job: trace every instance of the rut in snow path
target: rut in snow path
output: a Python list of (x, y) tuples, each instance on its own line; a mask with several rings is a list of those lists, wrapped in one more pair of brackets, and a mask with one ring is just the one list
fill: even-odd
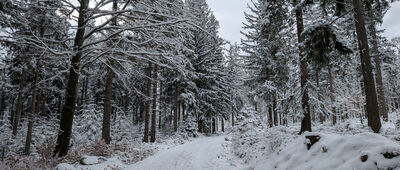
[(225, 136), (215, 136), (213, 137), (206, 137), (200, 138), (182, 145), (174, 147), (165, 151), (161, 151), (152, 156), (147, 158), (142, 161), (127, 167), (126, 170), (206, 170), (231, 170), (242, 169), (232, 164), (228, 159), (229, 157), (229, 148), (227, 145), (228, 143), (224, 140)]

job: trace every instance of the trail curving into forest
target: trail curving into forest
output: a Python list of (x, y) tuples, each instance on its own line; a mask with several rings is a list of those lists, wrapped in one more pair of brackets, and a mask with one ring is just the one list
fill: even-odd
[(226, 136), (214, 136), (212, 137), (202, 137), (182, 145), (174, 147), (170, 149), (160, 152), (137, 163), (129, 166), (124, 169), (126, 170), (206, 170), (236, 170), (241, 168), (231, 163), (229, 159), (229, 149), (228, 142), (224, 140)]

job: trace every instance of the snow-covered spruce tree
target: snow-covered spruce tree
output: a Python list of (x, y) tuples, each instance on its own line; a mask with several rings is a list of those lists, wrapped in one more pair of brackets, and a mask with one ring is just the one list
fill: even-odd
[(238, 114), (241, 109), (243, 108), (245, 100), (245, 96), (248, 89), (244, 86), (244, 82), (243, 79), (245, 78), (244, 73), (245, 75), (243, 68), (244, 64), (243, 63), (243, 56), (240, 55), (241, 49), (241, 47), (236, 43), (234, 44), (230, 44), (228, 50), (227, 49), (226, 62), (226, 68), (228, 72), (229, 78), (229, 82), (232, 82), (232, 88), (230, 94), (231, 94), (231, 98), (233, 101), (232, 111), (231, 116), (231, 127), (235, 126), (235, 118)]
[(242, 41), (244, 51), (248, 54), (245, 59), (245, 64), (248, 71), (249, 78), (246, 84), (251, 87), (253, 93), (267, 102), (268, 110), (269, 114), (270, 126), (274, 125), (277, 126), (279, 121), (279, 117), (283, 115), (280, 112), (282, 111), (278, 109), (278, 101), (282, 96), (281, 92), (289, 77), (289, 70), (288, 66), (289, 58), (284, 48), (286, 41), (284, 38), (285, 28), (287, 27), (288, 15), (287, 3), (284, 1), (258, 1), (249, 7), (252, 13), (253, 14), (246, 14), (246, 18), (247, 22), (244, 28), (248, 30), (246, 33), (242, 33), (247, 37)]
[(305, 58), (304, 57), (304, 47), (300, 45), (304, 42), (304, 35), (302, 34), (304, 30), (303, 11), (303, 4), (299, 4), (299, 0), (294, 0), (293, 2), (295, 13), (296, 21), (297, 35), (299, 47), (300, 65), (300, 79), (302, 96), (302, 100), (303, 116), (301, 124), (300, 134), (306, 131), (312, 131), (311, 128), (311, 120), (309, 100), (308, 88), (308, 84), (307, 82), (309, 78), (308, 64)]
[[(303, 4), (308, 10), (304, 15), (306, 20), (310, 21), (309, 25), (305, 27), (303, 34), (305, 37), (304, 47), (305, 51), (305, 58), (310, 64), (310, 78), (316, 81), (309, 81), (311, 87), (310, 92), (311, 116), (313, 121), (315, 121), (316, 114), (320, 116), (320, 123), (324, 122), (325, 115), (330, 114), (332, 115), (332, 121), (334, 125), (336, 122), (335, 90), (333, 82), (334, 74), (331, 69), (339, 64), (343, 64), (349, 62), (349, 53), (353, 51), (348, 48), (349, 42), (343, 42), (342, 37), (346, 34), (344, 30), (349, 30), (348, 23), (348, 19), (343, 19), (342, 16), (336, 18), (327, 16), (333, 16), (337, 12), (335, 9), (335, 4), (329, 3), (325, 2), (316, 2), (307, 4)], [(328, 79), (329, 83), (328, 90), (329, 88), (329, 94), (332, 105), (332, 109), (329, 109), (327, 104), (329, 100), (324, 99), (321, 94), (320, 88), (321, 90), (320, 82), (325, 80)], [(319, 76), (320, 72), (326, 69), (326, 73)], [(336, 21), (340, 18), (341, 24), (336, 23)], [(352, 29), (350, 28), (350, 32), (353, 33)]]
[(222, 118), (226, 119), (231, 113), (232, 107), (231, 109), (232, 104), (229, 93), (230, 91), (231, 85), (228, 81), (228, 75), (224, 67), (224, 60), (222, 50), (223, 40), (218, 35), (219, 24), (214, 15), (211, 13), (205, 0), (191, 0), (185, 2), (191, 13), (191, 21), (199, 26), (192, 30), (192, 44), (190, 44), (190, 48), (193, 52), (193, 56), (189, 57), (194, 68), (195, 74), (195, 78), (193, 81), (196, 85), (198, 93), (196, 95), (196, 102), (199, 110), (196, 110), (199, 126), (199, 131), (204, 132), (214, 132), (216, 129), (216, 122), (218, 118)]
[(390, 87), (390, 91), (389, 89), (387, 89), (391, 99), (390, 103), (391, 103), (390, 107), (392, 111), (396, 110), (398, 109), (400, 105), (399, 106), (400, 101), (398, 95), (399, 97), (399, 93), (400, 89), (397, 85), (400, 79), (399, 78), (399, 73), (397, 69), (400, 64), (399, 60), (400, 52), (400, 37), (395, 37), (388, 42), (389, 45), (387, 45), (388, 47), (386, 51), (387, 56), (391, 56), (392, 61), (388, 63), (388, 69), (386, 69), (388, 79), (387, 83), (388, 83), (387, 87)]

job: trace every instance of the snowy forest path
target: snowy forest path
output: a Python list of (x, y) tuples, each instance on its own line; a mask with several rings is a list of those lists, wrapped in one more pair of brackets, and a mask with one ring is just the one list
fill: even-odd
[(230, 170), (243, 169), (238, 167), (231, 163), (229, 147), (229, 143), (225, 139), (225, 135), (221, 136), (202, 137), (182, 145), (174, 147), (164, 151), (161, 151), (152, 156), (147, 158), (142, 161), (132, 165), (128, 166), (125, 170), (206, 170)]

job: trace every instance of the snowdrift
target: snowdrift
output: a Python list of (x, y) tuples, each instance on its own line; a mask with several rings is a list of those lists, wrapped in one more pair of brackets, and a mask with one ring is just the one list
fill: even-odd
[(320, 170), (324, 169), (329, 170), (333, 169), (350, 170), (374, 170), (378, 169), (385, 170), (400, 170), (400, 144), (378, 134), (366, 132), (360, 134), (350, 135), (343, 135), (316, 133), (306, 133), (298, 137), (281, 149), (276, 151), (272, 154), (267, 155), (267, 158), (260, 159), (256, 164), (254, 169), (257, 170), (273, 169), (286, 170)]

